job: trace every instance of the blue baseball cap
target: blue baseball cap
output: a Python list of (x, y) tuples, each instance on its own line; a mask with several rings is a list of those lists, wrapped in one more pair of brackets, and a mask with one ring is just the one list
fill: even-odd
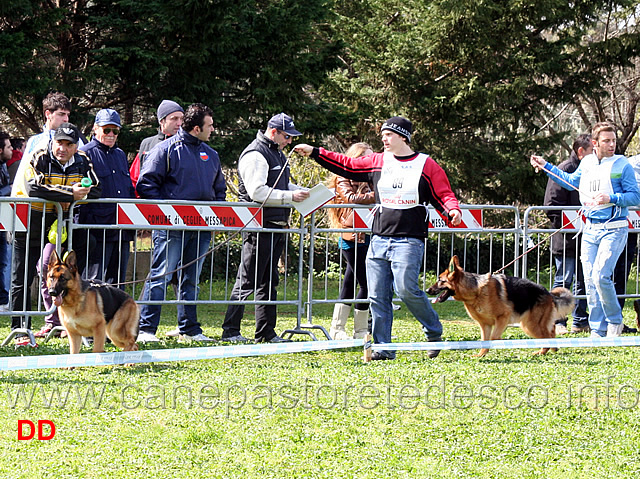
[(291, 117), (283, 112), (272, 117), (269, 121), (267, 126), (284, 132), (292, 136), (299, 136), (303, 134), (296, 130), (294, 123)]
[(111, 109), (101, 109), (96, 115), (94, 123), (99, 126), (111, 125), (115, 125), (121, 129), (121, 121), (120, 116), (115, 110)]

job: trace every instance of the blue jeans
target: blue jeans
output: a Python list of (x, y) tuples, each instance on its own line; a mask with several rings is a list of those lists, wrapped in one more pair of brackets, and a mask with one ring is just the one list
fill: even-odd
[[(153, 262), (149, 276), (156, 279), (146, 282), (143, 290), (142, 301), (162, 301), (166, 299), (165, 295), (167, 284), (171, 278), (171, 271), (175, 270), (179, 264), (185, 265), (206, 252), (211, 240), (211, 233), (204, 231), (178, 231), (156, 230), (152, 234), (153, 246)], [(195, 263), (179, 271), (179, 301), (193, 301), (197, 299), (199, 278), (204, 258), (202, 258)], [(197, 319), (196, 304), (186, 305), (179, 304), (177, 308), (178, 312), (178, 325), (180, 333), (192, 336), (203, 332)], [(160, 321), (161, 305), (151, 305), (147, 304), (141, 306), (140, 317), (140, 331), (155, 334)]]
[[(370, 308), (373, 321), (372, 331), (374, 343), (390, 343), (393, 319), (392, 299), (394, 291), (421, 324), (428, 341), (435, 341), (441, 339), (442, 327), (438, 315), (433, 309), (429, 300), (425, 293), (419, 286), (419, 273), (424, 251), (424, 243), (421, 239), (401, 237), (387, 237), (373, 235), (366, 260), (366, 266), (369, 290)], [(395, 351), (380, 351), (382, 355), (391, 358), (395, 358)]]
[[(573, 293), (582, 295), (586, 293), (581, 263), (577, 262), (575, 256), (564, 256), (560, 254), (553, 256), (556, 268), (556, 273), (552, 288), (560, 287), (564, 287), (571, 290), (572, 283), (574, 284)], [(587, 326), (588, 322), (587, 303), (586, 299), (578, 299), (573, 312), (573, 327), (581, 326)], [(556, 321), (566, 326), (566, 318)], [(575, 275), (575, 284), (574, 281), (574, 273)]]
[(606, 229), (595, 229), (588, 226), (583, 230), (581, 259), (583, 267), (589, 310), (589, 323), (592, 331), (601, 336), (606, 336), (607, 324), (619, 324), (623, 321), (622, 312), (616, 294), (613, 278), (613, 272), (617, 261), (627, 242), (628, 228)]

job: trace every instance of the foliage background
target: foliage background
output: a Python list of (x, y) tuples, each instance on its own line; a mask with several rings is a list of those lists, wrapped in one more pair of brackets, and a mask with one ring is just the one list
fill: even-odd
[(533, 150), (557, 161), (565, 158), (573, 138), (599, 120), (611, 119), (618, 127), (621, 153), (628, 149), (637, 131), (638, 75), (636, 69), (640, 47), (637, 0), (403, 0), (354, 0), (346, 3), (330, 0), (177, 0), (173, 2), (122, 0), (4, 0), (0, 6), (0, 123), (15, 135), (29, 136), (42, 126), (41, 99), (51, 90), (62, 90), (74, 101), (73, 121), (89, 132), (95, 111), (106, 106), (120, 110), (127, 125), (119, 140), (122, 148), (133, 155), (141, 139), (155, 131), (155, 107), (166, 97), (187, 105), (198, 100), (214, 108), (217, 131), (211, 142), (228, 166), (234, 165), (239, 152), (274, 113), (285, 111), (293, 115), (305, 142), (343, 148), (355, 141), (367, 140), (379, 149), (378, 131), (382, 120), (399, 113), (412, 119), (415, 127), (414, 148), (431, 154), (445, 167), (459, 196), (467, 203), (528, 204), (541, 202), (545, 179), (534, 175), (525, 159)]

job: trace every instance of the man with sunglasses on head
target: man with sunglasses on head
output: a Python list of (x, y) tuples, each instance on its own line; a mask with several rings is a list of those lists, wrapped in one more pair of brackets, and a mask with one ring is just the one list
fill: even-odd
[[(291, 117), (283, 112), (270, 119), (264, 132), (258, 131), (255, 140), (247, 146), (240, 156), (238, 166), (240, 201), (261, 203), (266, 207), (263, 212), (263, 227), (271, 229), (282, 229), (287, 228), (291, 210), (283, 205), (296, 201), (301, 201), (309, 196), (308, 190), (290, 183), (290, 173), (285, 154), (281, 151), (292, 142), (292, 138), (302, 134), (296, 130)], [(230, 301), (244, 301), (253, 293), (256, 301), (274, 301), (278, 298), (276, 288), (279, 280), (278, 261), (284, 248), (285, 234), (268, 232), (261, 233), (249, 232), (243, 234), (243, 244), (242, 257), (235, 284), (230, 297)], [(282, 338), (275, 332), (277, 316), (276, 306), (272, 304), (257, 304), (255, 308), (255, 341), (275, 343), (289, 341)], [(245, 308), (243, 304), (229, 304), (222, 327), (222, 341), (242, 343), (250, 340), (241, 335), (240, 327)]]
[[(93, 130), (93, 138), (88, 144), (80, 148), (92, 161), (95, 172), (102, 186), (102, 198), (135, 198), (135, 191), (131, 182), (126, 154), (116, 144), (122, 127), (120, 115), (114, 109), (102, 109), (96, 115)], [(133, 232), (124, 230), (89, 229), (91, 247), (87, 264), (86, 275), (88, 279), (97, 279), (110, 283), (120, 283), (125, 281), (126, 272)], [(112, 225), (116, 224), (116, 203), (112, 201), (101, 203), (90, 203), (80, 207), (79, 222), (85, 224), (99, 224)]]

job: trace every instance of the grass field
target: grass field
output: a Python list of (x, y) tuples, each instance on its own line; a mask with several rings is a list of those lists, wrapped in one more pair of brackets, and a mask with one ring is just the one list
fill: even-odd
[[(363, 364), (361, 349), (232, 359), (61, 370), (40, 370), (0, 373), (0, 477), (7, 478), (458, 478), (636, 478), (640, 472), (640, 384), (637, 348), (605, 348), (597, 349), (564, 349), (544, 357), (532, 357), (532, 350), (496, 350), (483, 359), (472, 358), (473, 351), (446, 351), (433, 361), (422, 352), (399, 352), (397, 360)], [(467, 318), (460, 303), (449, 302), (438, 306), (447, 340), (478, 339), (479, 328)], [(54, 421), (56, 436), (50, 441), (19, 441), (17, 422), (21, 419)], [(395, 314), (394, 341), (415, 341), (423, 339), (417, 323), (403, 308)], [(203, 306), (198, 310), (206, 333), (219, 338), (223, 308)], [(67, 340), (56, 339), (31, 351), (2, 348), (1, 355), (67, 353)], [(163, 313), (161, 335), (175, 326), (175, 311), (167, 307)], [(295, 325), (293, 311), (281, 308), (279, 330)], [(329, 328), (329, 307), (317, 309), (316, 322)], [(251, 335), (253, 316), (246, 315), (242, 332)], [(508, 328), (505, 338), (524, 337), (518, 328)], [(184, 347), (171, 339), (156, 347)], [(625, 314), (629, 325), (635, 317), (628, 304)], [(3, 338), (10, 331), (0, 327)]]

